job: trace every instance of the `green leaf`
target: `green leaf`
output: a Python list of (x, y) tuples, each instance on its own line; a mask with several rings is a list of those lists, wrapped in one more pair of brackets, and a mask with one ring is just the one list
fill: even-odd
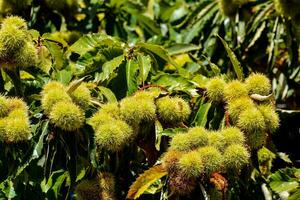
[(184, 36), (184, 43), (190, 43), (195, 37), (199, 35), (199, 34), (204, 28), (207, 23), (208, 25), (209, 20), (210, 20), (215, 16), (215, 12), (217, 12), (219, 8), (218, 7), (216, 2), (212, 2), (212, 3), (207, 5), (206, 7), (201, 10), (197, 17), (197, 22), (190, 27), (188, 27), (185, 35)]
[(139, 66), (136, 60), (128, 60), (126, 64), (126, 74), (127, 90), (127, 94), (130, 95), (134, 93), (138, 88), (137, 81), (136, 82), (137, 73)]
[(214, 76), (216, 76), (220, 74), (221, 72), (220, 68), (215, 64), (209, 60), (208, 59), (209, 66), (210, 66)]
[(145, 16), (141, 14), (136, 14), (138, 15), (135, 15), (139, 23), (142, 27), (143, 28), (148, 32), (153, 35), (157, 35), (161, 34), (160, 28), (158, 24), (154, 21), (150, 19), (151, 18)]
[(109, 79), (111, 74), (121, 65), (125, 58), (123, 54), (119, 56), (114, 58), (111, 60), (104, 63), (102, 67), (102, 72), (100, 74), (99, 80), (102, 81)]
[(197, 96), (197, 92), (196, 90), (197, 86), (195, 82), (190, 81), (190, 80), (179, 75), (163, 73), (156, 76), (152, 77), (152, 83), (166, 87), (170, 90), (179, 91), (183, 91), (188, 93), (192, 96)]
[(177, 134), (179, 133), (183, 133), (187, 132), (188, 129), (186, 128), (169, 128), (164, 130), (160, 133), (162, 137), (163, 136), (173, 137)]
[(163, 181), (160, 179), (158, 180), (149, 187), (144, 193), (145, 194), (152, 194), (152, 195), (157, 193), (160, 192), (164, 185), (164, 181)]
[(46, 41), (45, 44), (51, 55), (53, 62), (53, 64), (54, 68), (59, 70), (63, 68), (66, 64), (67, 62), (65, 57), (64, 54), (63, 50), (57, 43), (51, 42)]
[(82, 78), (72, 81), (69, 85), (67, 91), (70, 95), (71, 94), (80, 86), (83, 81), (84, 83), (84, 79), (87, 77), (82, 77)]
[(147, 170), (137, 178), (135, 182), (131, 185), (126, 198), (129, 199), (137, 199), (154, 183), (158, 180), (167, 175), (167, 173), (164, 168), (160, 165), (156, 166), (155, 166)]
[[(252, 23), (251, 22), (251, 26), (250, 31), (256, 32), (258, 30), (256, 30), (258, 26), (262, 23), (264, 23), (265, 20), (264, 19), (268, 18), (269, 13), (274, 11), (273, 10), (272, 7), (273, 9), (274, 4), (270, 2), (266, 2), (266, 4), (264, 3), (259, 5), (264, 8), (262, 10), (257, 12), (258, 14), (254, 19)], [(267, 4), (269, 5), (266, 5)]]
[(153, 44), (145, 43), (139, 43), (136, 45), (142, 47), (142, 49), (146, 49), (146, 53), (148, 51), (156, 55), (167, 62), (171, 64), (175, 67), (178, 68), (177, 62), (176, 64), (171, 58), (167, 51), (168, 50), (166, 50), (161, 46)]
[(70, 71), (64, 70), (60, 70), (62, 71), (58, 71), (56, 75), (57, 80), (61, 82), (66, 85), (71, 81), (72, 77), (72, 72)]
[(49, 130), (48, 131), (49, 121), (46, 121), (46, 122), (42, 124), (42, 131), (38, 141), (35, 147), (34, 148), (32, 156), (33, 159), (37, 158), (41, 155), (44, 143), (44, 139), (47, 134), (48, 136)]
[(241, 80), (243, 80), (243, 72), (241, 66), (241, 65), (233, 51), (230, 49), (226, 41), (219, 36), (218, 36), (220, 39), (225, 48), (226, 51), (230, 59), (233, 66), (233, 67), (238, 79)]
[(241, 20), (242, 21), (238, 21), (236, 26), (237, 30), (237, 33), (236, 34), (238, 35), (237, 40), (239, 44), (243, 43), (245, 39), (246, 30), (245, 29), (246, 24), (245, 21)]
[(273, 69), (274, 64), (275, 66), (276, 59), (279, 49), (279, 44), (278, 40), (280, 39), (280, 30), (283, 29), (284, 24), (280, 24), (279, 22), (280, 16), (277, 16), (273, 29), (271, 33), (269, 33), (269, 37), (268, 38), (269, 44), (267, 48), (268, 50), (269, 55), (268, 58), (268, 62), (270, 69)]
[(75, 182), (78, 182), (79, 181), (85, 176), (86, 172), (86, 168), (82, 168), (76, 178)]
[(64, 39), (50, 33), (46, 33), (42, 35), (42, 39), (47, 40), (44, 42), (50, 42), (59, 44), (63, 47), (67, 47), (68, 45), (66, 41)]
[(109, 89), (105, 87), (101, 86), (98, 86), (99, 89), (102, 95), (104, 95), (108, 102), (114, 103), (117, 102), (117, 99), (113, 92)]
[(172, 21), (172, 15), (175, 11), (177, 9), (181, 6), (185, 6), (182, 3), (178, 2), (174, 3), (173, 5), (173, 2), (171, 7), (170, 4), (168, 6), (160, 5), (160, 9), (163, 9), (164, 12), (159, 12), (160, 18), (161, 19), (164, 21)]
[(150, 56), (146, 56), (139, 54), (137, 58), (138, 59), (139, 69), (139, 74), (137, 78), (138, 84), (144, 84), (144, 82), (145, 82), (147, 78), (149, 73), (152, 66), (151, 65), (151, 58)]
[(34, 40), (37, 40), (40, 35), (39, 31), (33, 29), (29, 29), (28, 32)]
[(53, 184), (53, 176), (57, 174), (59, 174), (65, 171), (62, 169), (60, 170), (54, 171), (51, 175), (47, 181), (46, 176), (40, 184), (40, 186), (42, 190), (42, 192), (46, 193), (52, 188)]
[(259, 39), (266, 27), (266, 22), (263, 22), (260, 27), (259, 27), (255, 33), (254, 37), (253, 38), (247, 48), (249, 49), (250, 48), (255, 45), (256, 41)]
[(52, 184), (52, 178), (51, 181), (51, 186), (49, 186), (46, 180), (46, 176), (40, 184), (41, 188), (44, 193), (47, 193), (50, 188), (51, 188)]
[(8, 199), (12, 199), (17, 196), (16, 192), (15, 191), (13, 182), (9, 179), (7, 179), (1, 183), (0, 186), (0, 191), (4, 193), (5, 197)]
[(204, 98), (202, 98), (200, 103), (199, 108), (194, 119), (193, 124), (195, 124), (195, 126), (200, 126), (205, 127), (205, 126), (207, 122), (207, 115), (211, 107), (211, 102), (206, 102), (205, 103)]
[[(204, 46), (203, 53), (209, 57), (211, 57), (210, 58), (219, 53), (219, 49), (217, 43), (217, 38), (215, 37), (219, 32), (222, 27), (220, 22), (224, 22), (222, 21), (224, 20), (216, 19), (217, 23), (215, 27), (212, 29), (210, 34), (204, 43)], [(221, 18), (223, 17), (219, 14), (218, 16), (217, 14), (215, 18)]]
[(270, 180), (273, 181), (300, 181), (299, 177), (300, 173), (300, 169), (296, 168), (285, 168), (277, 171), (270, 176)]
[(161, 139), (162, 134), (161, 133), (163, 132), (163, 128), (161, 124), (158, 120), (155, 120), (155, 134), (156, 138), (155, 143), (155, 148), (159, 151), (160, 151)]
[(169, 54), (170, 55), (172, 56), (173, 55), (185, 53), (196, 50), (199, 50), (200, 48), (201, 47), (191, 44), (175, 44), (175, 45), (168, 47), (167, 50)]
[(104, 63), (112, 60), (115, 58), (124, 54), (124, 49), (119, 47), (99, 44), (99, 46), (98, 46), (79, 57), (79, 58), (74, 66), (76, 73), (77, 74), (81, 76), (86, 74), (93, 73), (97, 71), (101, 71), (100, 66), (103, 66)]
[(273, 181), (269, 183), (271, 184), (270, 185), (271, 189), (277, 193), (284, 192), (286, 191), (287, 192), (291, 191), (295, 189), (299, 186), (299, 183), (295, 181), (288, 182), (278, 181)]
[(14, 189), (14, 185), (12, 181), (9, 181), (9, 183), (7, 189), (5, 191), (6, 197), (9, 199), (11, 199), (17, 196), (17, 195)]
[(82, 55), (93, 49), (98, 46), (102, 45), (115, 46), (120, 46), (121, 44), (119, 41), (112, 37), (105, 34), (99, 33), (95, 33), (97, 34), (89, 34), (85, 35), (75, 42), (69, 49), (70, 52), (72, 52)]
[(20, 175), (24, 170), (26, 167), (30, 165), (31, 161), (32, 161), (40, 157), (41, 155), (44, 143), (44, 138), (48, 135), (49, 131), (48, 129), (49, 121), (46, 121), (41, 123), (42, 131), (38, 141), (34, 148), (31, 158), (27, 161), (23, 165), (19, 166), (14, 177), (16, 177)]
[(294, 168), (285, 168), (277, 171), (270, 176), (270, 185), (271, 189), (277, 193), (286, 192), (290, 192), (298, 188), (300, 179), (299, 176), (300, 169)]
[(57, 200), (58, 198), (58, 194), (63, 183), (66, 179), (68, 179), (69, 176), (70, 178), (69, 172), (67, 171), (65, 172), (57, 178), (52, 188), (53, 191), (56, 198)]
[(300, 198), (300, 189), (297, 189), (295, 193), (294, 191), (293, 195), (292, 193), (291, 196), (290, 196), (285, 200), (299, 200)]
[(201, 75), (203, 74), (198, 74), (194, 76), (192, 80), (194, 82), (198, 85), (199, 88), (201, 88), (205, 89), (206, 87), (206, 85), (209, 80), (209, 78), (206, 78), (208, 77)]
[(147, 5), (147, 9), (145, 13), (145, 15), (149, 16), (152, 20), (154, 17), (154, 11), (153, 7), (155, 3), (155, 0), (149, 0)]

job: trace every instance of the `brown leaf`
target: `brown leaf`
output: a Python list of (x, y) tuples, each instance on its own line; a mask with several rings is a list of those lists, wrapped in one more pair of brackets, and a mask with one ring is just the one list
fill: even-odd
[(228, 184), (227, 181), (221, 174), (217, 173), (213, 173), (211, 176), (210, 181), (216, 188), (217, 190), (222, 191), (226, 191), (227, 189)]
[(161, 166), (163, 165), (157, 165), (147, 170), (136, 179), (136, 180), (131, 186), (128, 192), (126, 199), (138, 199), (154, 182), (160, 179), (166, 175), (167, 175), (167, 173), (163, 167)]

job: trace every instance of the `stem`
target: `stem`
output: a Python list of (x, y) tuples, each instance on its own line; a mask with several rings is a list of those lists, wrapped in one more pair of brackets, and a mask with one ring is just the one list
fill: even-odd
[(182, 122), (179, 124), (179, 127), (184, 128), (190, 128)]
[(4, 82), (1, 69), (0, 70), (0, 92), (4, 92), (4, 86), (5, 82)]
[(207, 193), (204, 187), (201, 183), (199, 183), (201, 191), (205, 200), (209, 200)]
[(138, 90), (140, 91), (144, 90), (148, 88), (158, 88), (164, 91), (166, 91), (168, 90), (164, 87), (157, 85), (146, 85), (142, 87)]
[(117, 173), (119, 169), (120, 163), (119, 157), (119, 153), (118, 150), (115, 154), (115, 173)]
[(229, 127), (230, 125), (230, 118), (229, 113), (227, 110), (225, 113), (225, 119), (226, 127)]
[(15, 95), (20, 97), (24, 97), (24, 87), (21, 81), (20, 75), (20, 71), (18, 67), (15, 68), (15, 69), (11, 71), (12, 70), (5, 69), (6, 74), (10, 77), (13, 83), (15, 92)]
[(155, 143), (156, 137), (155, 139), (155, 134), (151, 133), (147, 135), (148, 136), (138, 141), (138, 145), (143, 151), (144, 152), (147, 159), (149, 165), (153, 166), (159, 157), (159, 152), (155, 147)]
[(76, 135), (78, 135), (78, 131), (77, 134), (75, 134), (72, 132), (73, 133), (68, 133), (68, 135), (67, 136), (65, 132), (64, 134), (69, 138), (66, 138), (67, 142), (68, 142), (67, 144), (69, 147), (70, 156), (67, 168), (69, 172), (71, 181), (70, 185), (71, 189), (74, 185), (76, 179), (77, 169), (77, 159), (78, 155), (77, 148), (77, 144)]

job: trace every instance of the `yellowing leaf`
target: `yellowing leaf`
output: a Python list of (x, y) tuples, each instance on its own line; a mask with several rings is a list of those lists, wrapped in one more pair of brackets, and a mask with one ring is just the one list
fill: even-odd
[(147, 170), (136, 179), (136, 180), (131, 186), (129, 190), (126, 198), (129, 199), (138, 199), (153, 183), (159, 179), (160, 179), (166, 175), (167, 173), (164, 168), (160, 165), (156, 166), (155, 166)]
[(77, 21), (81, 21), (85, 19), (86, 17), (86, 15), (84, 14), (77, 14), (74, 16)]
[(20, 71), (20, 76), (22, 80), (29, 79), (34, 79), (35, 77), (29, 73), (25, 71)]
[[(181, 54), (177, 55), (173, 57), (175, 62), (181, 67), (185, 65), (183, 64), (185, 64), (192, 61), (188, 54)], [(165, 69), (177, 69), (175, 68), (174, 68), (169, 62), (165, 67)]]
[(42, 71), (43, 71), (48, 74), (49, 74), (49, 72), (51, 68), (52, 64), (51, 59), (51, 55), (48, 49), (44, 46), (42, 46), (41, 48), (40, 46), (38, 53), (39, 61), (38, 65)]

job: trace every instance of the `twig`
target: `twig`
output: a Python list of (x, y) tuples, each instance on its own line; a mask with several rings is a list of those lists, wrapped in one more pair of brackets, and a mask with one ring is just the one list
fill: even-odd
[(209, 198), (206, 191), (204, 187), (201, 183), (199, 183), (201, 191), (205, 200), (209, 200)]
[(168, 91), (167, 90), (165, 87), (157, 85), (155, 85), (149, 84), (151, 85), (146, 85), (138, 89), (140, 90), (137, 91), (141, 91), (144, 90), (148, 88), (158, 88), (164, 91)]
[(230, 125), (230, 118), (229, 113), (227, 110), (225, 113), (225, 121), (226, 127), (229, 127)]

